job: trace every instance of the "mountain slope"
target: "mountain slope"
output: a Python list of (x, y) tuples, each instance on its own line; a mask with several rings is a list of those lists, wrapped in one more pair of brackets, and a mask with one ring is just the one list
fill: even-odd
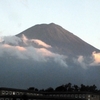
[(68, 31), (64, 29), (60, 26), (53, 23), (49, 24), (46, 24), (36, 25), (24, 31), (17, 35), (19, 37), (21, 37), (23, 33), (27, 38), (32, 39), (37, 39), (41, 40), (50, 45), (53, 47), (55, 47), (57, 52), (69, 55), (88, 55), (92, 54), (93, 51), (100, 51), (98, 50), (92, 46), (88, 44), (73, 34)]

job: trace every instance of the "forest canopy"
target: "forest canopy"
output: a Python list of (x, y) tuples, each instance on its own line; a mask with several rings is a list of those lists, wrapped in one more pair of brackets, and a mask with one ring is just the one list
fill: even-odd
[(29, 90), (36, 91), (49, 92), (100, 92), (100, 90), (98, 90), (96, 85), (94, 84), (90, 86), (88, 85), (81, 84), (80, 86), (76, 85), (72, 85), (71, 83), (68, 83), (64, 85), (61, 85), (55, 88), (55, 89), (51, 87), (49, 87), (46, 89), (40, 89), (40, 90), (34, 87), (31, 87), (27, 89)]

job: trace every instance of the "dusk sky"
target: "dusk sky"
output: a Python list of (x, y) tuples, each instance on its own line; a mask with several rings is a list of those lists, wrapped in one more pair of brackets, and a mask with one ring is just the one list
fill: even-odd
[(16, 35), (17, 34), (37, 24), (41, 24), (45, 23), (47, 24), (52, 23), (52, 22), (61, 26), (67, 30), (71, 32), (79, 37), (85, 41), (99, 49), (100, 49), (100, 32), (99, 34), (100, 26), (100, 0), (0, 0), (0, 36)]

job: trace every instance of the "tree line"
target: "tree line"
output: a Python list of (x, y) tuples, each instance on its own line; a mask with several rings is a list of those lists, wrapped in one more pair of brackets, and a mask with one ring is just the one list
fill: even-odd
[(49, 92), (80, 92), (78, 91), (83, 92), (100, 92), (100, 90), (98, 90), (96, 85), (95, 84), (88, 86), (90, 85), (86, 85), (82, 84), (80, 86), (76, 85), (72, 85), (71, 83), (67, 83), (69, 84), (61, 85), (59, 86), (54, 89), (55, 88), (50, 87), (46, 89), (40, 89), (40, 90), (34, 87), (31, 87), (27, 89), (29, 90), (36, 91)]

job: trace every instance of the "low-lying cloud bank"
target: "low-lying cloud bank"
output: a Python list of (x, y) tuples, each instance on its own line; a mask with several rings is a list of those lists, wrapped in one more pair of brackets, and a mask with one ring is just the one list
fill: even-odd
[(5, 37), (1, 39), (0, 40), (1, 40), (0, 45), (0, 56), (3, 56), (3, 54), (7, 53), (11, 56), (18, 57), (16, 58), (23, 59), (33, 59), (35, 61), (42, 62), (46, 62), (51, 60), (52, 59), (57, 63), (58, 63), (62, 66), (67, 67), (66, 61), (64, 60), (68, 57), (66, 56), (55, 53), (54, 53), (48, 49), (52, 47), (51, 46), (47, 44), (40, 40), (36, 39), (30, 39), (30, 40), (26, 37), (23, 35), (22, 38), (21, 38), (14, 36)]
[[(47, 62), (52, 60), (61, 65), (61, 66), (68, 67), (67, 60), (69, 57), (67, 55), (63, 55), (56, 53), (52, 52), (50, 48), (51, 48), (53, 47), (40, 40), (36, 39), (28, 39), (26, 36), (22, 35), (22, 38), (20, 38), (16, 36), (11, 36), (0, 38), (0, 56), (2, 56), (6, 53), (19, 59), (33, 59), (34, 61), (43, 62)], [(85, 56), (81, 55), (79, 55), (75, 58), (72, 58), (72, 63), (74, 63), (76, 65), (80, 66), (84, 69), (87, 69), (92, 66), (100, 66), (100, 53), (96, 53), (95, 50), (90, 56), (90, 57)]]

